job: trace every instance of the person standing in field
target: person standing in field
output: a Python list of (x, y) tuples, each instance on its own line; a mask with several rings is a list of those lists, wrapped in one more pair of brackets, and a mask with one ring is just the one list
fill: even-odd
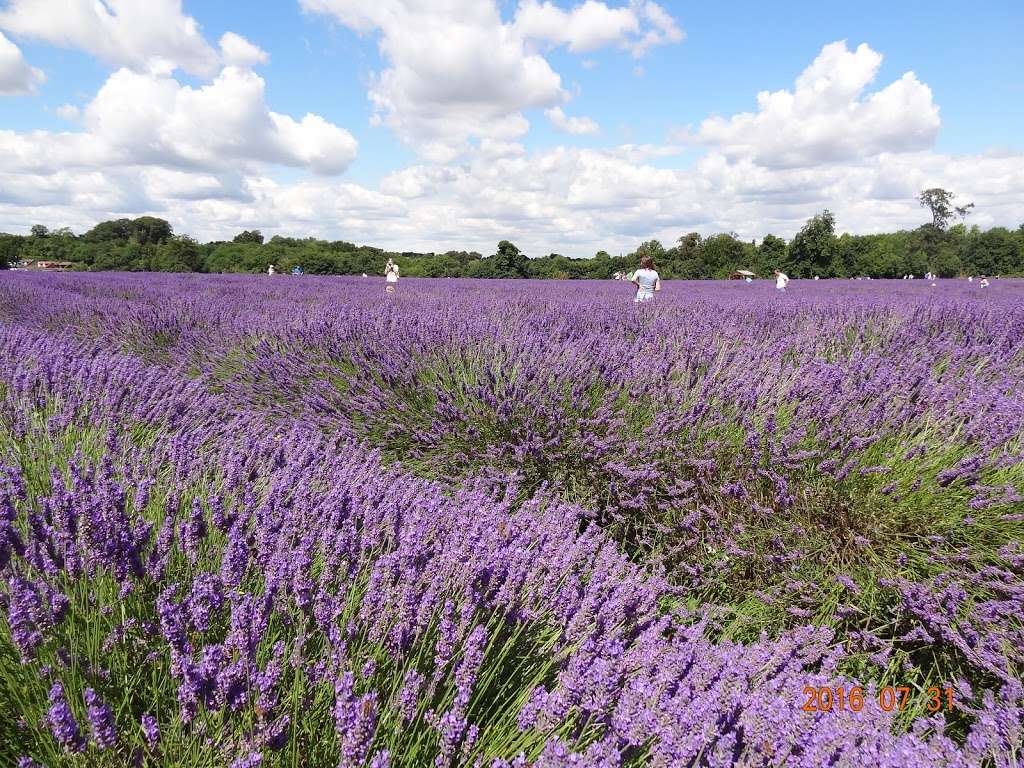
[(633, 303), (642, 303), (650, 301), (654, 298), (654, 293), (661, 290), (660, 276), (655, 269), (653, 259), (647, 255), (641, 258), (641, 267), (632, 274), (632, 283), (637, 287)]
[(785, 292), (787, 286), (790, 279), (788, 276), (779, 270), (775, 270), (774, 274), (776, 281), (776, 289), (780, 292)]
[(980, 286), (981, 288), (985, 288), (989, 287), (989, 281), (986, 276), (982, 275), (980, 279)]
[(397, 284), (399, 277), (399, 268), (397, 264), (395, 264), (391, 258), (389, 258), (385, 268), (386, 294), (394, 294), (396, 289)]
[(276, 274), (275, 266), (271, 263), (268, 267), (267, 273), (270, 277)]

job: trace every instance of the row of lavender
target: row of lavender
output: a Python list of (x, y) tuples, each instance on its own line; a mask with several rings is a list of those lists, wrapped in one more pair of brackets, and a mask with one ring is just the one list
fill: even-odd
[[(637, 315), (604, 285), (567, 295), (547, 286), (479, 288), (457, 283), (410, 285), (391, 304), (361, 281), (157, 280), (105, 276), (74, 281), (53, 277), (5, 281), (0, 288), (4, 477), (0, 511), (0, 692), (0, 760), (29, 755), (43, 764), (297, 764), (662, 764), (979, 763), (987, 758), (1010, 765), (1021, 745), (1018, 661), (1022, 556), (1012, 543), (1019, 535), (1022, 309), (1009, 286), (989, 296), (946, 299), (901, 288), (901, 301), (814, 286), (815, 296), (765, 299), (732, 287), (696, 288)], [(870, 651), (874, 665), (904, 676), (925, 665), (921, 650), (977, 679), (946, 677), (966, 718), (919, 717), (903, 736), (897, 711), (802, 713), (805, 685), (852, 686), (841, 675)], [(886, 637), (856, 614), (887, 609), (884, 590), (897, 595), (900, 638)], [(752, 625), (774, 632), (741, 644), (727, 638)], [(620, 547), (637, 549), (654, 569), (630, 565)], [(743, 599), (757, 602), (763, 613), (735, 610)]]
[(933, 684), (961, 675), (984, 685), (1016, 677), (1024, 642), (1020, 622), (1021, 456), (1024, 315), (1018, 283), (1002, 281), (989, 290), (952, 282), (936, 288), (899, 282), (805, 283), (784, 297), (747, 285), (671, 284), (653, 312), (634, 313), (621, 286), (596, 284), (570, 289), (549, 283), (485, 286), (457, 281), (410, 283), (396, 301), (384, 301), (376, 281), (161, 278), (41, 282), (7, 300), (12, 319), (32, 327), (72, 326), (79, 334), (189, 376), (199, 376), (239, 408), (367, 441), (410, 470), (439, 479), (517, 475), (526, 497), (542, 486), (582, 505), (631, 552), (662, 568), (690, 602), (713, 607), (724, 634), (744, 639), (811, 620), (836, 627), (859, 674), (881, 674), (883, 682)]

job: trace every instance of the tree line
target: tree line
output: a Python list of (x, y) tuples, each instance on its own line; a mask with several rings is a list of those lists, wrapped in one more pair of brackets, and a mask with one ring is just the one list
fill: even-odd
[(380, 274), (387, 258), (394, 258), (404, 276), (441, 277), (573, 279), (607, 279), (635, 268), (642, 256), (651, 256), (665, 279), (722, 279), (741, 268), (765, 276), (780, 268), (792, 277), (856, 277), (894, 278), (931, 272), (945, 278), (961, 275), (1024, 275), (1024, 223), (1018, 229), (967, 227), (966, 219), (974, 205), (955, 206), (955, 195), (940, 188), (923, 190), (918, 199), (933, 218), (916, 229), (873, 235), (836, 234), (836, 220), (828, 209), (812, 217), (790, 241), (768, 233), (759, 243), (741, 240), (731, 233), (706, 236), (696, 232), (685, 234), (668, 247), (653, 239), (642, 243), (631, 253), (614, 256), (602, 250), (590, 258), (572, 258), (556, 253), (530, 258), (507, 239), (500, 242), (494, 253), (486, 256), (474, 251), (448, 251), (444, 253), (396, 252), (350, 242), (276, 236), (267, 241), (258, 230), (242, 231), (230, 241), (201, 243), (185, 235), (176, 235), (167, 221), (151, 216), (102, 222), (80, 236), (67, 229), (49, 230), (43, 225), (35, 225), (28, 236), (0, 234), (0, 270), (22, 262), (53, 261), (69, 263), (73, 269), (95, 271), (109, 270), (226, 273), (263, 273), (273, 264), (277, 272), (287, 273), (297, 266), (306, 274)]

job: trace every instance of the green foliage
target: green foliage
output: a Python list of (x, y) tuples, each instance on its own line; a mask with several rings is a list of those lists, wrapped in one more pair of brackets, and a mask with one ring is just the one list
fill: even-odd
[(153, 271), (176, 272), (190, 272), (199, 271), (202, 266), (202, 260), (198, 244), (192, 239), (186, 236), (178, 236), (165, 241), (156, 250), (153, 263), (155, 268)]
[(234, 243), (252, 243), (260, 245), (264, 244), (264, 237), (260, 230), (246, 230), (232, 238)]
[(714, 278), (725, 278), (736, 269), (744, 268), (748, 263), (753, 247), (739, 241), (732, 234), (719, 234), (705, 240), (703, 249), (705, 269)]
[(922, 191), (918, 197), (919, 204), (923, 207), (928, 208), (932, 216), (932, 226), (936, 229), (944, 231), (953, 217), (957, 216), (964, 220), (974, 207), (974, 203), (969, 203), (963, 206), (957, 206), (952, 202), (957, 195), (942, 188), (929, 188)]
[(23, 244), (23, 238), (11, 235), (0, 234), (0, 269), (6, 269), (19, 260)]
[(799, 231), (790, 245), (786, 268), (790, 276), (805, 278), (815, 276), (831, 276), (832, 265), (836, 255), (835, 220), (834, 216), (828, 209), (808, 220), (804, 227)]
[(965, 260), (973, 267), (972, 272), (976, 274), (996, 275), (1005, 274), (1017, 274), (1024, 271), (1024, 237), (1016, 236), (1004, 227), (997, 227), (983, 232), (974, 232), (967, 242), (965, 249)]
[(267, 241), (259, 230), (242, 231), (229, 242), (197, 243), (190, 238), (177, 238), (166, 220), (148, 216), (102, 222), (79, 237), (67, 229), (49, 230), (45, 225), (35, 225), (30, 236), (0, 234), (0, 269), (19, 260), (49, 260), (73, 262), (82, 269), (136, 271), (191, 271), (215, 273), (265, 273), (272, 263), (279, 273), (289, 273), (297, 266), (310, 275), (355, 274), (381, 275), (385, 261), (392, 257), (405, 277), (451, 277), (609, 280), (615, 273), (634, 270), (643, 256), (650, 256), (664, 279), (724, 279), (737, 269), (749, 269), (763, 277), (780, 267), (793, 276), (900, 278), (906, 274), (922, 275), (929, 270), (944, 278), (970, 274), (1007, 275), (1024, 274), (1024, 225), (1013, 231), (1000, 227), (985, 231), (959, 223), (946, 228), (951, 216), (967, 217), (971, 206), (954, 207), (949, 198), (934, 197), (942, 227), (930, 222), (915, 230), (873, 235), (835, 234), (835, 217), (827, 210), (809, 219), (791, 243), (767, 233), (759, 245), (739, 240), (733, 233), (706, 236), (691, 231), (667, 249), (657, 240), (644, 241), (630, 254), (614, 256), (601, 249), (591, 258), (575, 258), (556, 253), (530, 259), (509, 240), (499, 241), (495, 254), (484, 259), (477, 251), (449, 251), (442, 253), (394, 252), (350, 242), (276, 236)]
[(162, 244), (173, 236), (173, 230), (169, 223), (165, 220), (149, 216), (144, 216), (133, 220), (124, 219), (102, 222), (84, 235), (83, 239), (94, 242), (105, 242), (114, 241), (122, 243), (133, 240), (140, 245), (155, 244)]
[(529, 276), (529, 260), (511, 241), (503, 240), (498, 243), (497, 252), (491, 257), (493, 261), (491, 266), (492, 276), (498, 278), (524, 278)]
[(778, 268), (783, 265), (786, 255), (786, 241), (772, 234), (767, 234), (763, 239), (758, 249), (758, 257), (762, 273), (769, 274), (771, 270)]

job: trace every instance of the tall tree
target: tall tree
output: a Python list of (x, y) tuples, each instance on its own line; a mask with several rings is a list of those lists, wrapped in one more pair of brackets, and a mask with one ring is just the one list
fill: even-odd
[(789, 248), (788, 269), (795, 277), (811, 277), (815, 275), (828, 275), (836, 251), (835, 222), (834, 215), (826, 209), (809, 220), (794, 238)]
[(173, 237), (173, 231), (171, 225), (165, 220), (156, 217), (145, 216), (135, 219), (132, 223), (132, 236), (140, 245), (165, 243)]
[(192, 238), (185, 236), (171, 238), (163, 242), (157, 249), (154, 260), (154, 266), (158, 271), (181, 272), (198, 271), (203, 264), (198, 245)]
[(23, 242), (23, 238), (15, 235), (0, 234), (0, 269), (6, 269), (19, 260)]
[(963, 221), (974, 207), (974, 202), (959, 207), (954, 204), (955, 193), (937, 187), (922, 190), (918, 197), (919, 204), (923, 207), (928, 208), (932, 216), (932, 224), (936, 229), (944, 231), (954, 216), (960, 217)]
[(520, 251), (514, 244), (507, 240), (503, 240), (498, 243), (497, 251), (491, 258), (492, 276), (498, 278), (525, 278), (529, 276), (529, 262), (527, 256)]
[(704, 242), (702, 250), (706, 273), (705, 277), (723, 278), (736, 269), (748, 267), (748, 244), (741, 242), (733, 234), (720, 234), (707, 238)]
[(237, 235), (233, 239), (233, 243), (252, 243), (262, 245), (264, 242), (264, 237), (260, 230), (246, 230)]
[(766, 234), (758, 248), (759, 263), (763, 271), (769, 272), (774, 269), (782, 267), (786, 256), (786, 244), (784, 240), (772, 234)]

